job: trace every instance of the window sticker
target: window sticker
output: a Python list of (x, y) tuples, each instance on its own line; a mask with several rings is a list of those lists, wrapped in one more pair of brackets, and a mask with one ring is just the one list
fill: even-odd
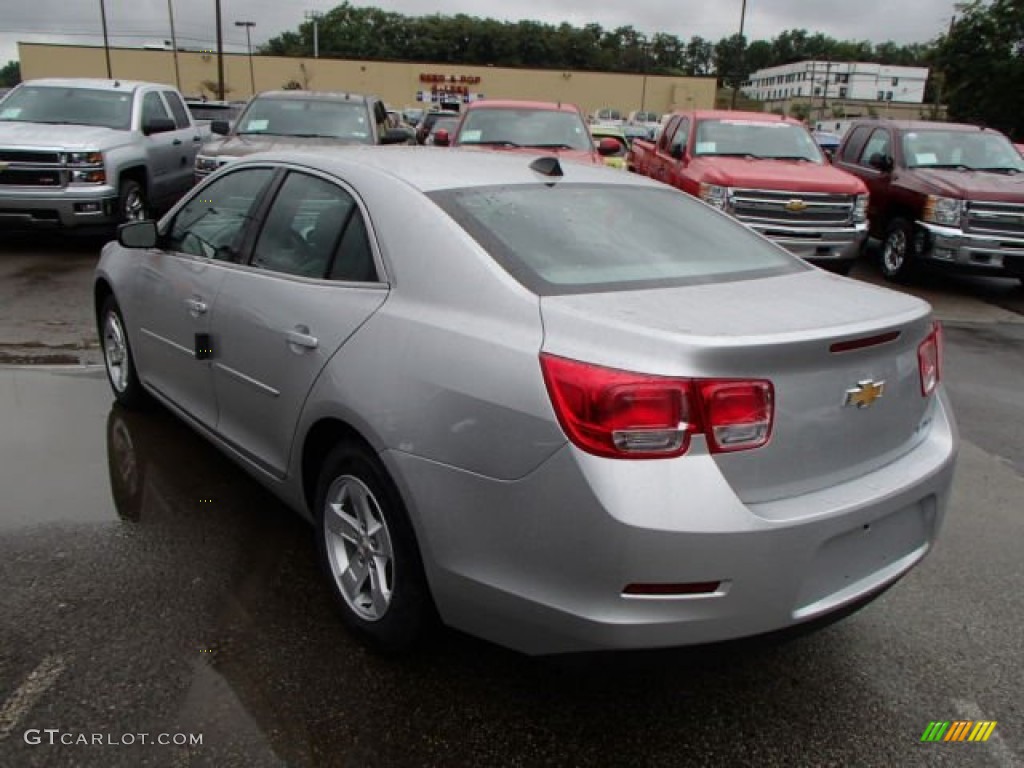
[(476, 142), (480, 140), (482, 134), (482, 130), (464, 130), (460, 139), (460, 141), (467, 142)]
[(917, 165), (933, 165), (937, 163), (937, 155), (934, 153), (915, 153), (915, 160)]
[(22, 108), (8, 108), (0, 111), (0, 119), (15, 119), (19, 117), (22, 111)]
[(246, 131), (265, 131), (269, 125), (269, 119), (252, 119), (247, 122)]
[(697, 154), (714, 153), (717, 147), (717, 142), (702, 142), (698, 141), (696, 149)]

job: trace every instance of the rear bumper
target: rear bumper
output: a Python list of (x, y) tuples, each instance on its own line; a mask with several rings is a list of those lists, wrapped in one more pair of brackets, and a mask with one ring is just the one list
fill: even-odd
[(1007, 237), (967, 234), (960, 230), (917, 221), (917, 228), (922, 237), (917, 252), (919, 258), (953, 268), (996, 275), (1012, 275), (1024, 277), (1024, 238)]
[(109, 185), (92, 188), (65, 188), (58, 190), (37, 190), (25, 188), (0, 188), (0, 229), (65, 229), (100, 226), (114, 226), (118, 221), (118, 191)]
[[(944, 396), (939, 396), (925, 439), (900, 459), (868, 475), (816, 492), (764, 504), (746, 505), (735, 496), (710, 456), (696, 451), (677, 460), (626, 462), (596, 458), (566, 445), (539, 469), (517, 482), (500, 482), (398, 452), (382, 454), (410, 504), (435, 602), (445, 623), (529, 654), (682, 646), (762, 634), (816, 620), (874, 597), (907, 572), (932, 548), (948, 503), (958, 439)], [(623, 597), (627, 583), (721, 583), (711, 594), (666, 598)]]
[(795, 229), (744, 222), (748, 226), (802, 259), (817, 264), (826, 265), (852, 261), (857, 258), (868, 234), (867, 224), (857, 225), (853, 227), (817, 230)]

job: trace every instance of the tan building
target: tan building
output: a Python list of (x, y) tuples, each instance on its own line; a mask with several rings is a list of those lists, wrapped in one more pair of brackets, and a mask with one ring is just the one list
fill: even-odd
[[(716, 80), (712, 77), (698, 78), (440, 64), (252, 56), (252, 64), (246, 54), (224, 54), (226, 99), (246, 99), (255, 91), (279, 89), (292, 81), (306, 89), (337, 90), (377, 94), (393, 107), (424, 106), (419, 97), (444, 89), (460, 98), (482, 97), (560, 101), (576, 104), (589, 114), (606, 106), (625, 112), (642, 109), (662, 113), (675, 109), (708, 109), (714, 107)], [(51, 77), (106, 77), (105, 55), (102, 47), (18, 43), (22, 77), (28, 79)], [(110, 48), (112, 75), (117, 78), (177, 84), (173, 51), (126, 48)], [(217, 60), (215, 52), (178, 52), (179, 88), (186, 95), (216, 98)]]

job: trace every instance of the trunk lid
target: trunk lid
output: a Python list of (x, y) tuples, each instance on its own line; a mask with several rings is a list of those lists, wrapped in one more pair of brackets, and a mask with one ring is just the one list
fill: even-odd
[[(775, 418), (770, 444), (755, 450), (715, 455), (715, 461), (736, 493), (750, 504), (814, 491), (870, 472), (912, 448), (923, 435), (931, 401), (920, 393), (917, 348), (931, 330), (931, 307), (915, 298), (814, 270), (779, 277), (652, 290), (542, 297), (541, 310), (545, 331), (544, 352), (600, 365), (667, 376), (769, 379), (775, 389)], [(847, 404), (847, 393), (867, 381), (884, 384), (883, 394), (867, 408)], [(831, 345), (895, 332), (899, 335), (886, 343), (844, 352), (832, 351)], [(702, 437), (690, 449), (701, 451)]]

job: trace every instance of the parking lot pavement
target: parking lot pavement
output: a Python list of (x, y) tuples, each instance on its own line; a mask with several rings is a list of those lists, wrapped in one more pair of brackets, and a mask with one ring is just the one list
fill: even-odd
[[(1024, 291), (1008, 281), (935, 277), (911, 289), (932, 298), (948, 329), (946, 377), (964, 440), (951, 506), (939, 544), (926, 561), (875, 603), (826, 630), (784, 643), (753, 641), (709, 648), (547, 659), (529, 659), (453, 632), (440, 632), (417, 655), (391, 659), (369, 653), (343, 630), (315, 561), (310, 529), (204, 441), (162, 410), (137, 415), (114, 408), (102, 369), (79, 367), (0, 367), (0, 653), (0, 765), (7, 766), (246, 766), (487, 765), (1014, 766), (1024, 764), (1022, 627), (1024, 455), (1019, 393), (1024, 390)], [(29, 242), (18, 250), (0, 245), (0, 338), (49, 344), (81, 359), (95, 353), (88, 293), (95, 251), (58, 255)], [(930, 721), (997, 720), (992, 738), (984, 743), (920, 743)], [(141, 744), (147, 740), (184, 738), (185, 745)], [(861, 278), (875, 280), (867, 264), (857, 266)], [(32, 257), (44, 275), (34, 279)]]

